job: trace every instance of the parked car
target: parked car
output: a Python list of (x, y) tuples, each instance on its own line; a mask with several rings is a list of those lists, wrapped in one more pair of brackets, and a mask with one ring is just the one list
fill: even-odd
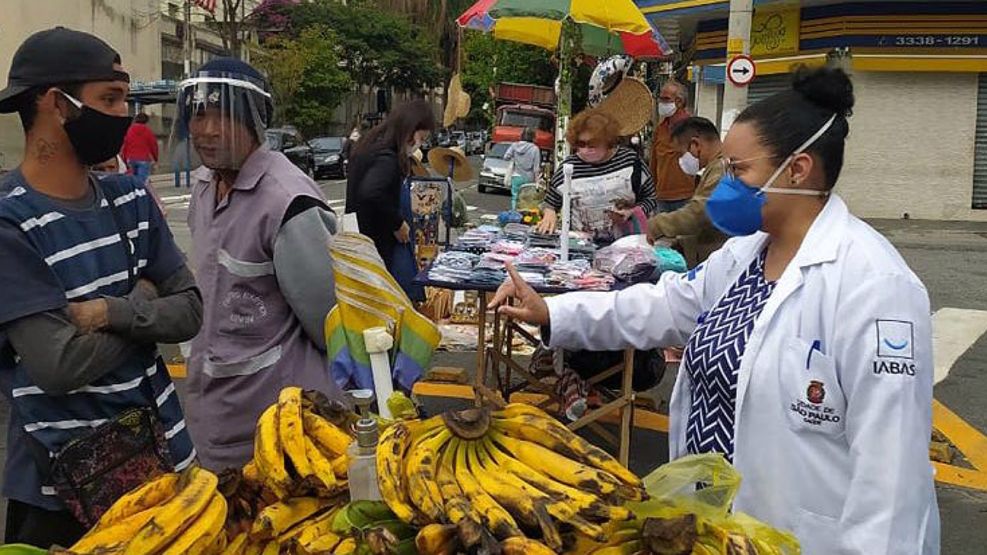
[(454, 131), (451, 133), (449, 147), (458, 147), (464, 151), (464, 153), (468, 154), (469, 143), (466, 132), (462, 131)]
[(314, 173), (315, 167), (315, 161), (312, 147), (305, 141), (298, 130), (290, 127), (269, 129), (265, 133), (268, 147), (272, 150), (281, 152), (305, 173), (310, 175)]
[(316, 179), (335, 177), (340, 178), (346, 178), (346, 166), (342, 151), (345, 141), (345, 137), (318, 137), (309, 141), (314, 157), (314, 174)]
[(442, 129), (435, 133), (432, 141), (431, 146), (437, 147), (446, 148), (450, 147), (451, 135), (447, 130)]
[(468, 133), (468, 142), (469, 148), (466, 150), (468, 154), (474, 155), (483, 154), (485, 145), (485, 139), (482, 132), (478, 131)]
[(492, 143), (484, 158), (483, 164), (480, 174), (478, 185), (478, 191), (482, 193), (492, 189), (510, 191), (510, 187), (504, 185), (505, 175), (509, 166), (509, 162), (503, 158), (512, 143), (510, 142)]

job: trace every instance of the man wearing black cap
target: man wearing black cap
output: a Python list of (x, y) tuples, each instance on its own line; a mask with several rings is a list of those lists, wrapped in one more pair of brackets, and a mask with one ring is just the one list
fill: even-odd
[[(126, 100), (129, 79), (116, 52), (102, 40), (88, 34), (59, 27), (31, 35), (14, 54), (7, 87), (0, 92), (0, 113), (18, 112), (26, 134), (25, 156), (19, 167), (4, 176), (0, 191), (0, 314), (0, 390), (12, 403), (3, 493), (9, 499), (5, 540), (47, 548), (53, 544), (70, 545), (84, 532), (77, 503), (65, 503), (89, 494), (70, 493), (55, 480), (55, 470), (66, 463), (58, 457), (68, 442), (82, 437), (130, 409), (145, 409), (160, 424), (170, 455), (168, 465), (181, 470), (196, 458), (175, 390), (155, 343), (186, 341), (197, 333), (201, 320), (201, 302), (192, 277), (164, 221), (143, 186), (129, 175), (94, 175), (89, 167), (117, 155), (130, 122)], [(80, 476), (96, 490), (114, 485), (91, 471), (107, 462), (94, 457), (80, 461)], [(133, 458), (123, 458), (121, 464), (138, 474)]]

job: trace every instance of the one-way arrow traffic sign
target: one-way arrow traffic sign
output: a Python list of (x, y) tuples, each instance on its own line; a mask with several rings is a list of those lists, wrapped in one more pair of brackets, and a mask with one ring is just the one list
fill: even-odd
[(727, 65), (726, 70), (727, 77), (735, 86), (747, 86), (752, 82), (756, 75), (756, 67), (753, 59), (746, 55), (739, 55), (730, 59)]

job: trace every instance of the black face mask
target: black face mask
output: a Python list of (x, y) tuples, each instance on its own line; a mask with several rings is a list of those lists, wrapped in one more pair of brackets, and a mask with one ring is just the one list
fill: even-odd
[(79, 116), (65, 123), (64, 128), (75, 151), (77, 156), (82, 163), (89, 166), (101, 163), (117, 155), (121, 149), (128, 129), (132, 120), (130, 116), (115, 116), (103, 113), (83, 104), (71, 96), (62, 92), (81, 112)]

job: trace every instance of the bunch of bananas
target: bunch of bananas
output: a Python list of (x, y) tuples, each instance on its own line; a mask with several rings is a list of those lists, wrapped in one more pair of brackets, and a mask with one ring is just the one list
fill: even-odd
[[(530, 553), (562, 551), (577, 533), (599, 541), (606, 540), (602, 524), (630, 519), (633, 515), (622, 505), (626, 500), (640, 501), (646, 497), (640, 479), (603, 451), (584, 440), (541, 410), (525, 404), (510, 404), (499, 410), (479, 409), (449, 413), (424, 420), (398, 422), (383, 431), (377, 453), (378, 480), (382, 496), (393, 512), (406, 522), (424, 526), (417, 537), (420, 554), (450, 554), (462, 551), (495, 552), (511, 548), (523, 548)], [(497, 540), (510, 542), (498, 545)]]
[(206, 470), (193, 466), (181, 474), (170, 473), (162, 475), (146, 483), (117, 500), (88, 533), (70, 548), (69, 552), (80, 555), (99, 554), (147, 555), (152, 554), (220, 554), (227, 546), (227, 536), (224, 529), (227, 515), (227, 502), (217, 489), (217, 476)]
[(285, 499), (269, 505), (259, 511), (249, 530), (242, 531), (232, 536), (223, 555), (274, 555), (280, 553), (303, 555), (333, 553), (345, 539), (333, 531), (333, 523), (342, 504), (341, 500), (336, 500), (313, 497), (294, 497)]
[(346, 452), (353, 439), (348, 433), (319, 414), (314, 403), (297, 387), (287, 387), (280, 392), (278, 402), (264, 411), (257, 423), (255, 442), (254, 457), (243, 469), (243, 476), (247, 481), (261, 484), (278, 499), (310, 494), (320, 497), (328, 497), (345, 488), (348, 463)]
[(608, 540), (603, 544), (581, 551), (593, 555), (649, 555), (653, 554), (688, 555), (782, 555), (800, 552), (796, 541), (774, 536), (770, 540), (758, 536), (769, 530), (767, 526), (744, 516), (747, 526), (724, 526), (699, 515), (675, 507), (673, 499), (666, 502), (658, 512), (666, 513), (667, 516), (638, 519), (613, 524), (608, 531)]

